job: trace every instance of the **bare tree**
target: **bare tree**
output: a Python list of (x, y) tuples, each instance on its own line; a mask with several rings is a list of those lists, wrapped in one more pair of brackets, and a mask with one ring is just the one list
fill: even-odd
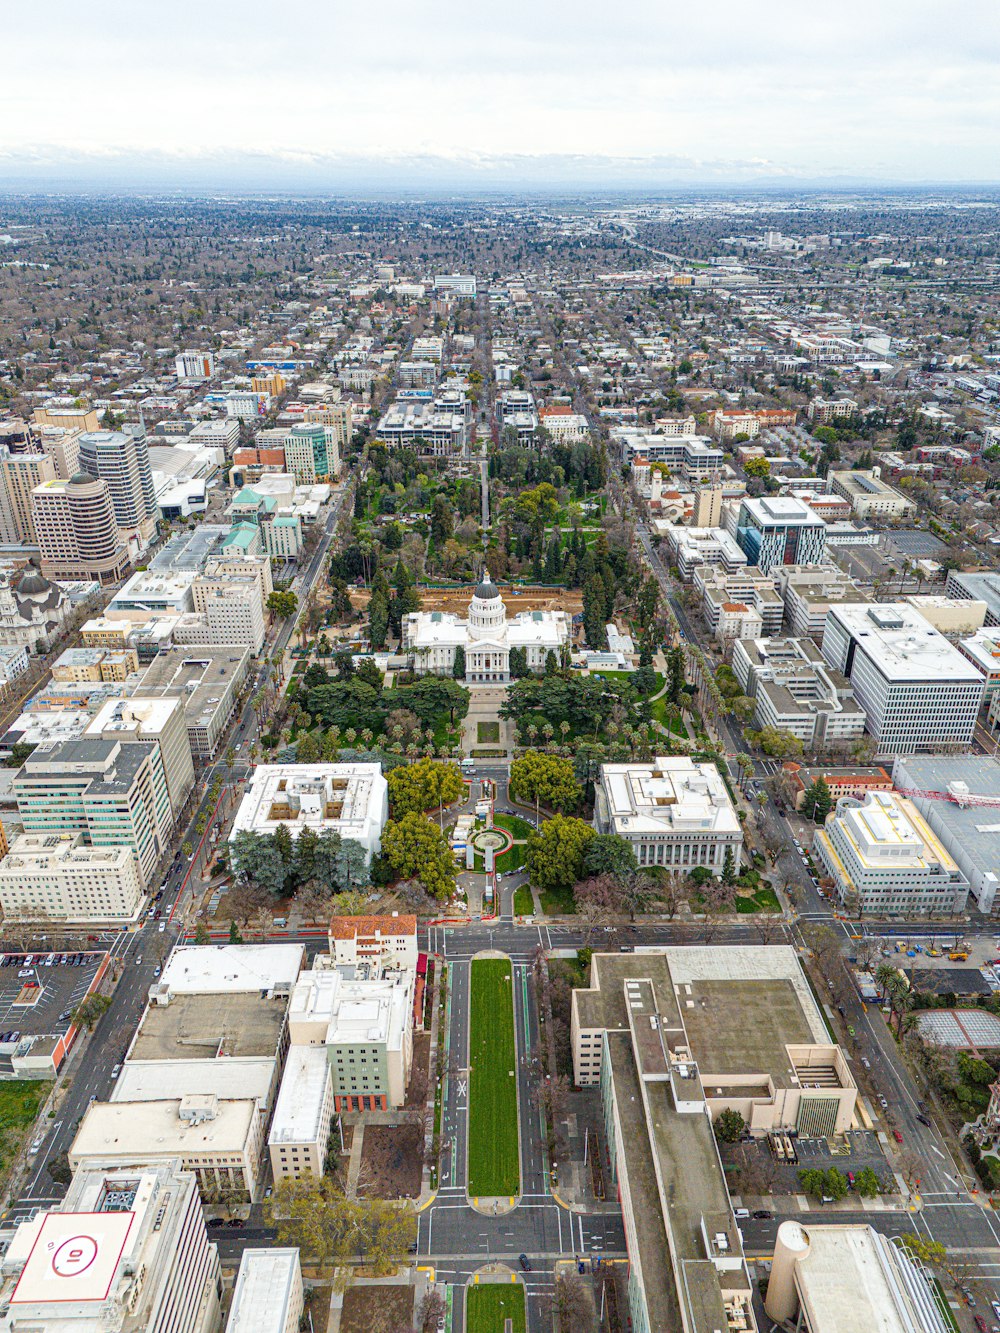
[(436, 1333), (447, 1313), (447, 1302), (440, 1290), (436, 1286), (428, 1289), (417, 1310), (414, 1327), (417, 1333)]
[(557, 1274), (553, 1299), (553, 1313), (559, 1333), (589, 1333), (596, 1328), (595, 1310), (591, 1295), (577, 1273), (561, 1271)]

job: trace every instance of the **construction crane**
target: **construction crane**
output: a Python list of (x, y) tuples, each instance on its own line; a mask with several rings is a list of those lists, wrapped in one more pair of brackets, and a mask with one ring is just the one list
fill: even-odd
[(907, 798), (946, 801), (962, 806), (974, 806), (990, 808), (1000, 808), (1000, 795), (994, 796), (979, 795), (972, 793), (962, 783), (955, 783), (955, 790), (929, 790), (897, 788), (896, 794)]

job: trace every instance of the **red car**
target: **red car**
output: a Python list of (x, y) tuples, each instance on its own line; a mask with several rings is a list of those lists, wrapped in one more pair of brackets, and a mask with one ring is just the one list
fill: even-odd
[(979, 1333), (989, 1333), (989, 1328), (984, 1318), (980, 1315), (976, 1315), (974, 1318), (974, 1322)]
[(895, 1139), (899, 1144), (903, 1143), (903, 1137), (900, 1131), (896, 1130), (893, 1130), (893, 1134)]

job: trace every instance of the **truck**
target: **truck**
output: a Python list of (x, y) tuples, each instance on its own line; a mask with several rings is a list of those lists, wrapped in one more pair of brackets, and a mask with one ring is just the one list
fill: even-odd
[(969, 955), (967, 951), (961, 950), (950, 952), (948, 956), (950, 961), (954, 962), (965, 961), (968, 959)]

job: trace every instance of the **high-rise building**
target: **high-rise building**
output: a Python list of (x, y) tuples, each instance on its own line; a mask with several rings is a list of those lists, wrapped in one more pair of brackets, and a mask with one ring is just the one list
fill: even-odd
[(768, 496), (761, 498), (746, 498), (742, 501), (737, 522), (737, 541), (751, 563), (766, 573), (775, 565), (818, 564), (824, 560), (826, 540), (826, 523), (801, 501), (787, 496)]
[(32, 515), (41, 556), (43, 574), (54, 579), (91, 579), (107, 584), (118, 582), (125, 576), (130, 564), (129, 551), (120, 534), (107, 483), (85, 472), (78, 472), (69, 481), (49, 480), (36, 487), (32, 493)]
[(26, 833), (53, 834), (81, 834), (92, 846), (127, 846), (135, 852), (144, 889), (151, 884), (158, 864), (168, 846), (173, 824), (170, 797), (158, 744), (88, 736), (36, 748), (14, 776), (12, 788)]
[(79, 439), (81, 432), (76, 429), (58, 426), (43, 426), (38, 429), (37, 434), (42, 450), (52, 461), (57, 479), (67, 480), (79, 470)]
[(141, 431), (129, 429), (125, 431), (104, 431), (84, 432), (79, 438), (80, 468), (107, 482), (118, 527), (134, 555), (145, 550), (155, 533), (158, 514), (151, 469), (145, 435)]
[(830, 606), (822, 642), (822, 653), (828, 664), (848, 678), (867, 717), (867, 731), (874, 737), (879, 754), (903, 754), (923, 750), (969, 748), (984, 690), (984, 677), (976, 667), (943, 637), (915, 608), (904, 603), (880, 603), (875, 605), (845, 604)]
[(8, 852), (0, 862), (0, 900), (5, 920), (29, 919), (80, 923), (99, 922), (127, 923), (135, 920), (143, 903), (143, 891), (134, 850), (125, 845), (97, 847), (85, 845), (81, 834), (63, 835), (34, 833), (17, 836)]
[(162, 1160), (131, 1169), (93, 1159), (77, 1172), (62, 1203), (55, 1209), (37, 1212), (19, 1224), (2, 1260), (0, 1297), (6, 1333), (35, 1333), (42, 1329), (74, 1333), (216, 1333), (220, 1324), (221, 1273), (217, 1249), (208, 1239), (194, 1176), (182, 1170), (176, 1155), (164, 1154)]
[(722, 486), (710, 484), (697, 489), (695, 493), (694, 508), (690, 526), (700, 529), (711, 528), (718, 528), (721, 522), (723, 490)]
[(4, 530), (2, 534), (4, 540), (16, 544), (36, 545), (37, 540), (32, 507), (32, 493), (36, 487), (56, 476), (54, 465), (45, 453), (13, 453), (4, 447), (0, 452), (0, 484), (3, 490), (3, 503), (0, 507)]
[(319, 423), (293, 425), (284, 437), (284, 444), (286, 468), (294, 474), (296, 482), (300, 484), (314, 484), (318, 479), (337, 476), (340, 466), (336, 441), (331, 430)]
[(211, 352), (192, 350), (185, 350), (175, 357), (175, 368), (178, 379), (182, 381), (203, 381), (211, 378), (215, 372), (215, 359)]
[(172, 812), (176, 820), (194, 785), (194, 769), (183, 702), (175, 698), (146, 698), (134, 696), (126, 699), (110, 699), (101, 707), (87, 729), (86, 735), (111, 739), (155, 742), (159, 749)]

